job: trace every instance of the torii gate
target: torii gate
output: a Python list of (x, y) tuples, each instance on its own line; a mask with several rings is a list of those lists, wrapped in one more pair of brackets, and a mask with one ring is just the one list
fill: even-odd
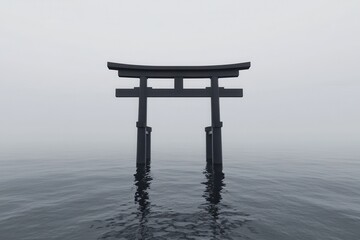
[[(135, 78), (140, 78), (140, 87), (136, 87), (132, 89), (116, 89), (116, 97), (139, 97), (139, 103), (138, 121), (136, 125), (138, 129), (137, 138), (137, 165), (142, 165), (150, 162), (151, 156), (151, 127), (147, 126), (147, 97), (211, 97), (211, 114), (212, 122), (211, 126), (205, 128), (206, 136), (206, 157), (208, 162), (212, 161), (212, 165), (222, 168), (222, 150), (221, 131), (222, 123), (220, 120), (220, 110), (219, 97), (242, 97), (243, 93), (242, 89), (226, 89), (218, 86), (218, 78), (239, 77), (239, 70), (246, 70), (250, 68), (250, 62), (224, 65), (202, 66), (153, 66), (133, 65), (108, 62), (107, 65), (110, 70), (118, 70), (118, 77)], [(207, 78), (211, 79), (211, 86), (204, 89), (183, 89), (183, 78)], [(155, 89), (146, 86), (148, 78), (167, 78), (174, 79), (174, 89)]]

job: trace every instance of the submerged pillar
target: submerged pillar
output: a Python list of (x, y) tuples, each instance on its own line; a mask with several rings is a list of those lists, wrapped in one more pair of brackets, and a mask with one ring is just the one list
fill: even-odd
[(211, 107), (212, 129), (212, 149), (213, 155), (212, 157), (213, 165), (222, 165), (222, 150), (221, 131), (222, 123), (220, 120), (220, 110), (219, 93), (218, 78), (217, 76), (213, 76), (212, 78), (211, 76), (211, 89), (212, 93), (211, 98)]
[(152, 128), (150, 127), (146, 127), (146, 162), (147, 164), (150, 163), (151, 157), (151, 134)]
[(136, 125), (138, 129), (137, 136), (137, 154), (136, 158), (137, 160), (137, 164), (145, 164), (146, 162), (146, 138), (147, 116), (147, 98), (146, 94), (147, 86), (147, 78), (142, 76), (140, 78), (139, 99), (139, 104), (138, 121)]
[(207, 163), (212, 163), (212, 127), (210, 126), (205, 128), (206, 136), (206, 159)]

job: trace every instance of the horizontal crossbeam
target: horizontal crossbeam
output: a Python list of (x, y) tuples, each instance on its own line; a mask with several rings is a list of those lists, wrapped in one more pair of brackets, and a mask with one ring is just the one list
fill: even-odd
[[(146, 91), (146, 96), (149, 97), (211, 97), (212, 93), (211, 88), (199, 89), (183, 89), (179, 90), (175, 89), (155, 89), (148, 87)], [(222, 87), (219, 87), (219, 97), (243, 97), (243, 89), (226, 89)], [(132, 89), (116, 89), (116, 97), (139, 97), (140, 89), (139, 87), (136, 87)]]

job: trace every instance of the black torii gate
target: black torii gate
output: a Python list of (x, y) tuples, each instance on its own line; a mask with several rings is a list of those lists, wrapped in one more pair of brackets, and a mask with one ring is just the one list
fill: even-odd
[[(206, 157), (208, 162), (212, 161), (212, 165), (222, 168), (222, 152), (221, 131), (222, 123), (220, 120), (220, 110), (219, 97), (242, 97), (243, 93), (242, 89), (226, 89), (218, 86), (218, 78), (239, 77), (239, 70), (246, 70), (250, 68), (250, 62), (224, 65), (202, 66), (153, 66), (133, 65), (108, 62), (107, 65), (110, 70), (118, 70), (118, 77), (136, 78), (140, 78), (140, 86), (132, 89), (116, 89), (116, 97), (139, 97), (139, 106), (138, 121), (136, 125), (138, 129), (137, 138), (137, 165), (142, 165), (150, 162), (151, 156), (151, 134), (152, 128), (147, 125), (147, 97), (211, 97), (211, 112), (212, 122), (211, 126), (205, 128), (206, 136)], [(207, 78), (211, 79), (211, 86), (204, 89), (183, 89), (183, 78)], [(174, 89), (155, 89), (146, 86), (148, 78), (167, 78), (174, 79)]]

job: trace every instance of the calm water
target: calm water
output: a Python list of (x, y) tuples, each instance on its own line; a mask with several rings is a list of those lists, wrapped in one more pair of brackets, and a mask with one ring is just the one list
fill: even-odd
[(118, 157), (122, 154), (41, 154), (18, 158), (14, 155), (1, 155), (0, 165), (0, 240), (27, 239), (45, 240), (52, 239), (308, 239), (360, 239), (360, 159), (355, 154), (337, 155), (324, 153), (274, 152), (262, 153), (255, 151), (231, 153), (224, 159), (224, 172), (214, 174), (212, 170), (206, 167), (204, 156), (193, 154), (173, 154), (157, 153), (152, 161), (151, 168), (143, 169), (136, 169), (133, 159)]

